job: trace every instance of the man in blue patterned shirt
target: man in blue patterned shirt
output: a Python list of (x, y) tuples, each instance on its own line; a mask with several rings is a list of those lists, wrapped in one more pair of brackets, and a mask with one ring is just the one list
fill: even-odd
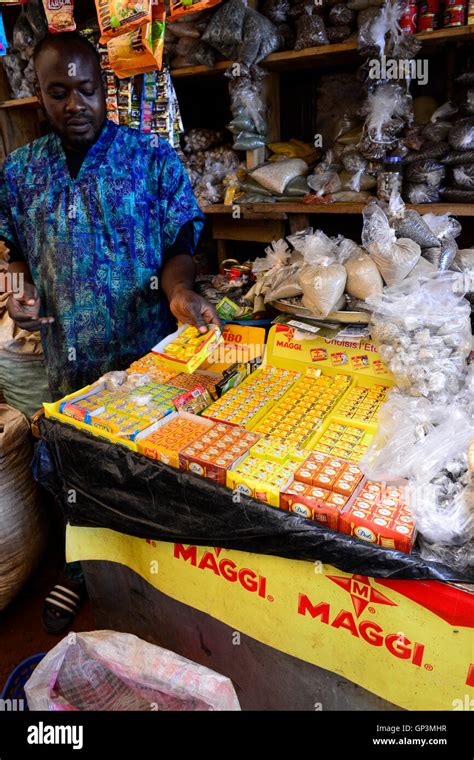
[(98, 55), (87, 41), (73, 32), (46, 36), (34, 51), (39, 99), (54, 132), (12, 153), (5, 162), (0, 187), (0, 236), (10, 248), (10, 271), (23, 274), (26, 281), (23, 298), (11, 296), (8, 305), (10, 316), (22, 329), (41, 330), (51, 393), (56, 399), (97, 379), (105, 371), (125, 368), (174, 328), (172, 317), (195, 324), (205, 331), (207, 323), (219, 321), (214, 309), (194, 292), (194, 265), (192, 257), (204, 221), (198, 207), (185, 170), (173, 148), (163, 139), (117, 125), (106, 119), (106, 108)]
[[(54, 132), (12, 153), (6, 160), (0, 180), (0, 237), (10, 250), (10, 272), (24, 276), (24, 293), (10, 296), (6, 307), (17, 326), (30, 331), (41, 330), (49, 384), (54, 400), (93, 381), (106, 371), (125, 368), (174, 328), (172, 316), (206, 331), (208, 323), (220, 323), (214, 309), (194, 291), (194, 265), (192, 257), (204, 221), (177, 153), (165, 141), (107, 121), (105, 98), (97, 52), (86, 40), (73, 32), (46, 36), (35, 50), (34, 60), (38, 83), (37, 94)], [(48, 632), (57, 633), (69, 625), (78, 609), (85, 589), (73, 562), (45, 601), (42, 620)]]

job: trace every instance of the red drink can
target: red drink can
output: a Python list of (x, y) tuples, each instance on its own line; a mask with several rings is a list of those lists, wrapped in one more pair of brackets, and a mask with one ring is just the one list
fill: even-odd
[(403, 32), (407, 34), (415, 34), (417, 29), (417, 22), (418, 10), (417, 3), (411, 0), (407, 0), (409, 1), (404, 5), (404, 12), (399, 22), (400, 27)]
[(433, 13), (428, 13), (424, 14), (420, 14), (418, 17), (418, 27), (417, 25), (418, 32), (426, 32), (433, 31), (438, 28), (438, 18), (437, 14)]
[(452, 27), (462, 26), (465, 24), (466, 12), (466, 5), (462, 5), (458, 4), (458, 5), (447, 8), (444, 13), (443, 22), (443, 26), (447, 28)]

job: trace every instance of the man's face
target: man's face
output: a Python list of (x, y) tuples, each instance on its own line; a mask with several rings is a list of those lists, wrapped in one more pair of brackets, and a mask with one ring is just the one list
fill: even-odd
[(57, 48), (50, 46), (38, 55), (36, 66), (38, 84), (37, 93), (50, 124), (62, 139), (66, 147), (73, 149), (87, 148), (95, 142), (101, 130), (106, 114), (105, 98), (100, 71), (92, 55), (79, 47), (68, 50), (62, 46)]

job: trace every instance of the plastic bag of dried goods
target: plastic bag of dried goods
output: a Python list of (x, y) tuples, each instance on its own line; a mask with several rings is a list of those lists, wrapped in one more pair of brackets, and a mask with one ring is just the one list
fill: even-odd
[(350, 26), (332, 26), (326, 25), (326, 33), (329, 43), (336, 43), (341, 42), (347, 39), (351, 36), (352, 31)]
[(450, 151), (443, 156), (440, 160), (444, 165), (449, 166), (454, 166), (474, 163), (474, 150), (469, 150), (467, 151)]
[(185, 132), (184, 137), (184, 151), (187, 153), (194, 153), (201, 150), (206, 150), (220, 144), (224, 141), (224, 132), (201, 128), (194, 128)]
[(371, 140), (377, 143), (387, 143), (398, 130), (402, 128), (405, 122), (409, 122), (411, 115), (411, 99), (399, 84), (388, 83), (379, 85), (374, 92), (369, 93), (362, 110), (366, 116), (365, 127), (367, 133)]
[(327, 266), (336, 262), (338, 258), (338, 242), (330, 238), (322, 230), (316, 230), (313, 232), (311, 231), (304, 235), (302, 242), (298, 243), (298, 248), (303, 255), (305, 263), (312, 266)]
[(412, 184), (424, 184), (433, 187), (439, 187), (444, 179), (446, 172), (445, 166), (433, 159), (413, 161), (408, 165), (405, 171), (405, 177), (406, 181)]
[(353, 10), (358, 11), (363, 11), (366, 9), (373, 7), (378, 8), (382, 5), (384, 0), (348, 0), (347, 7)]
[(368, 254), (361, 250), (360, 253), (355, 254), (345, 261), (345, 265), (347, 276), (346, 290), (348, 294), (363, 301), (370, 296), (381, 294), (383, 289), (383, 281), (379, 271), (375, 263)]
[(300, 296), (303, 291), (299, 281), (299, 273), (301, 270), (301, 264), (297, 263), (281, 268), (274, 268), (265, 276), (264, 291), (264, 299), (265, 303), (269, 303), (273, 301), (291, 297)]
[(461, 189), (474, 190), (474, 163), (470, 164), (462, 164), (455, 166), (451, 170), (451, 184)]
[(458, 237), (462, 230), (461, 225), (458, 220), (449, 214), (441, 214), (425, 213), (422, 218), (436, 237), (440, 240), (447, 238), (453, 238)]
[(212, 17), (201, 39), (217, 50), (223, 55), (235, 61), (236, 53), (243, 40), (243, 31), (244, 19), (247, 7), (243, 0), (230, 0), (219, 7)]
[(468, 118), (459, 120), (452, 127), (448, 136), (448, 142), (451, 148), (455, 150), (474, 150), (474, 120), (473, 116)]
[(286, 195), (296, 197), (302, 197), (309, 192), (309, 188), (306, 176), (300, 176), (290, 180), (286, 186), (284, 191)]
[(238, 51), (238, 60), (243, 63), (249, 66), (259, 62), (268, 55), (277, 50), (278, 50), (282, 41), (277, 29), (271, 21), (263, 15), (252, 9), (248, 8), (244, 18), (242, 37), (242, 42)]
[(287, 184), (295, 177), (305, 175), (308, 170), (307, 164), (301, 159), (286, 159), (282, 161), (270, 163), (257, 168), (250, 175), (252, 178), (264, 187), (274, 192), (282, 194)]
[(373, 175), (364, 173), (363, 170), (359, 170), (353, 173), (343, 170), (339, 175), (342, 190), (351, 190), (356, 192), (368, 190), (375, 188), (377, 184), (377, 180)]
[(303, 305), (310, 310), (313, 315), (319, 318), (324, 318), (335, 309), (344, 293), (347, 277), (346, 269), (343, 265), (336, 263), (329, 266), (317, 266), (305, 265), (299, 270), (298, 281), (303, 293)]
[(424, 140), (432, 142), (439, 142), (447, 140), (447, 137), (452, 127), (452, 123), (447, 121), (440, 120), (427, 124), (423, 129), (422, 133)]
[(448, 120), (458, 112), (458, 107), (452, 101), (447, 101), (437, 108), (433, 113), (430, 120), (432, 124), (433, 123), (444, 120)]
[(423, 248), (428, 248), (439, 245), (438, 239), (418, 212), (414, 210), (406, 210), (403, 216), (393, 221), (393, 225), (398, 236), (402, 238), (409, 238), (415, 242)]
[(454, 272), (436, 272), (417, 278), (411, 276), (394, 287), (386, 288), (381, 297), (371, 298), (370, 302), (374, 308), (371, 331), (372, 337), (378, 348), (381, 358), (393, 374), (400, 391), (415, 396), (424, 396), (444, 404), (465, 387), (467, 373), (467, 359), (472, 347), (472, 337), (470, 321), (470, 303), (463, 297), (466, 291), (464, 279)]
[(33, 711), (203, 711), (241, 710), (232, 682), (224, 676), (170, 651), (144, 641), (132, 634), (104, 630), (69, 634), (51, 649), (35, 669), (25, 686), (29, 709)]
[(333, 202), (349, 203), (354, 202), (366, 202), (375, 196), (367, 191), (362, 191), (342, 190), (335, 192), (331, 192), (328, 198)]
[(331, 7), (329, 11), (328, 18), (329, 24), (335, 26), (351, 26), (355, 19), (355, 12), (344, 3), (337, 3)]
[(245, 193), (257, 194), (265, 197), (272, 196), (272, 192), (268, 190), (255, 181), (248, 177), (240, 181), (239, 185), (241, 190)]
[[(474, 432), (472, 420), (463, 407), (455, 403), (445, 404), (419, 397), (409, 396), (392, 390), (380, 411), (377, 432), (370, 447), (360, 462), (360, 467), (369, 479), (387, 483), (407, 479), (413, 483), (427, 484), (439, 475), (454, 457), (467, 452), (470, 440)], [(433, 509), (436, 501), (431, 503)]]
[(318, 15), (310, 15), (307, 11), (296, 20), (296, 35), (295, 50), (300, 50), (315, 46), (328, 45), (329, 41), (326, 34), (325, 25), (323, 19)]
[(438, 202), (440, 197), (439, 188), (437, 187), (431, 187), (427, 185), (406, 183), (404, 186), (403, 195), (404, 199), (410, 203), (415, 204), (431, 203)]
[(234, 150), (240, 151), (255, 150), (265, 146), (265, 138), (262, 136), (252, 132), (245, 132), (243, 131), (236, 135), (233, 145)]
[(445, 271), (450, 268), (455, 258), (458, 249), (455, 239), (447, 237), (440, 240), (437, 247), (427, 248), (423, 249), (422, 256), (428, 261), (439, 271)]
[(455, 188), (449, 188), (447, 187), (440, 190), (440, 194), (443, 200), (445, 201), (457, 203), (474, 203), (474, 190), (461, 189)]
[(396, 239), (395, 231), (391, 228), (385, 213), (376, 203), (370, 203), (363, 209), (363, 220), (362, 243), (375, 262), (385, 282), (390, 286), (400, 282), (409, 274), (421, 256), (421, 247), (412, 240), (404, 238)]
[[(460, 249), (456, 252), (455, 259), (455, 263), (458, 270), (462, 272), (472, 270), (474, 273), (474, 248), (470, 248), (466, 249)], [(474, 278), (471, 284), (471, 288), (474, 288)]]
[(428, 159), (439, 159), (441, 163), (446, 163), (443, 158), (449, 154), (449, 146), (447, 142), (431, 142), (429, 141), (424, 143), (420, 151), (415, 151), (407, 155), (403, 162), (406, 163)]
[(269, 19), (276, 25), (286, 22), (290, 6), (289, 0), (264, 0), (260, 12)]

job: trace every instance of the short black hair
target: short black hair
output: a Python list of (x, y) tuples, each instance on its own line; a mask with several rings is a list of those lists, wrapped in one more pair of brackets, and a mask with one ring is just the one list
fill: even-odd
[(33, 52), (33, 63), (36, 68), (36, 62), (41, 52), (50, 45), (62, 44), (66, 47), (74, 47), (81, 46), (88, 54), (92, 55), (96, 62), (100, 70), (100, 57), (94, 45), (85, 37), (76, 31), (69, 32), (47, 33), (36, 45)]

